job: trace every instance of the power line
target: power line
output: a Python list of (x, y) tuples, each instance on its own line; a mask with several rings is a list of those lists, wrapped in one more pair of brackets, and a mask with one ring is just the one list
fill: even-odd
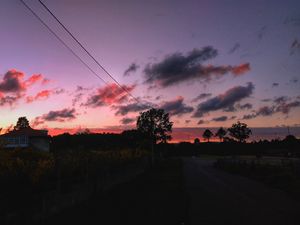
[(52, 12), (41, 0), (38, 0), (39, 2), (51, 15), (63, 28), (73, 39), (93, 60), (113, 81), (129, 95), (136, 101), (139, 103), (139, 100), (135, 97), (122, 85), (112, 76), (112, 74), (107, 71), (99, 62), (81, 43), (69, 30)]
[(86, 63), (82, 60), (80, 56), (75, 53), (63, 40), (39, 17), (23, 0), (20, 0), (21, 2), (43, 25), (57, 38), (70, 52), (82, 63), (99, 79), (107, 85), (109, 84), (101, 77)]

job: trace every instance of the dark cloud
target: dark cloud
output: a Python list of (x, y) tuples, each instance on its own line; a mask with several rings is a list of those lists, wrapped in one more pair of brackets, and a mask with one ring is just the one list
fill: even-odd
[(135, 63), (133, 63), (125, 70), (124, 75), (125, 76), (129, 75), (133, 72), (137, 72), (136, 71), (139, 67), (140, 66)]
[(232, 88), (228, 90), (223, 94), (217, 96), (199, 104), (196, 111), (194, 115), (194, 117), (201, 117), (206, 113), (211, 112), (209, 111), (214, 111), (222, 109), (226, 109), (234, 107), (234, 104), (240, 101), (245, 98), (249, 97), (253, 92), (254, 88), (254, 86), (252, 83), (248, 83), (247, 86), (237, 86)]
[(0, 106), (8, 105), (12, 106), (16, 104), (19, 99), (23, 98), (26, 94), (27, 88), (44, 79), (42, 75), (40, 74), (34, 74), (31, 76), (26, 80), (24, 80), (25, 76), (26, 75), (22, 72), (14, 69), (11, 69), (5, 73), (1, 81), (1, 78), (0, 81)]
[(106, 86), (102, 88), (99, 88), (96, 93), (92, 94), (84, 105), (86, 106), (93, 107), (99, 107), (116, 103), (121, 103), (127, 100), (128, 100), (128, 94), (127, 92), (132, 92), (135, 87), (135, 85), (131, 85), (131, 86), (124, 85), (120, 87), (116, 84), (113, 83)]
[(251, 119), (256, 117), (256, 114), (249, 114), (245, 115), (241, 118), (244, 120), (246, 120)]
[(286, 103), (289, 99), (289, 97), (285, 96), (281, 96), (279, 97), (275, 97), (273, 100), (273, 101), (275, 104), (279, 104)]
[(10, 69), (12, 70), (7, 71), (3, 77), (2, 82), (0, 79), (0, 93), (19, 93), (25, 91), (28, 87), (33, 85), (34, 84), (39, 81), (42, 81), (43, 77), (41, 74), (35, 74), (31, 76), (26, 80), (24, 80), (25, 74), (22, 72), (14, 69)]
[(298, 52), (299, 54), (300, 50), (300, 41), (299, 43), (298, 39), (295, 39), (292, 43), (290, 47), (290, 55), (293, 55)]
[[(72, 97), (73, 97), (72, 101), (72, 105), (74, 108), (76, 104), (82, 101), (82, 99), (86, 94), (88, 92), (92, 90), (93, 89), (89, 87), (85, 87), (78, 85), (73, 93), (71, 93)], [(82, 105), (84, 105), (83, 103)]]
[(175, 115), (179, 116), (193, 111), (193, 107), (187, 106), (184, 102), (184, 98), (180, 96), (174, 100), (162, 102), (160, 105), (156, 105), (152, 103), (148, 102), (142, 103), (133, 103), (125, 105), (117, 105), (112, 107), (112, 108), (117, 110), (116, 111), (115, 115), (126, 115), (129, 113), (140, 112), (154, 107), (163, 109), (171, 115)]
[(259, 115), (265, 116), (269, 116), (273, 114), (275, 113), (273, 112), (275, 112), (273, 107), (266, 106), (262, 106), (264, 107), (260, 107), (257, 111), (256, 113), (257, 117)]
[(121, 121), (122, 124), (125, 125), (131, 124), (135, 122), (136, 120), (136, 118), (129, 118), (125, 117), (127, 118), (122, 118)]
[(0, 92), (5, 93), (18, 93), (26, 90), (26, 86), (24, 80), (23, 82), (24, 75), (25, 77), (24, 73), (16, 70), (9, 70), (4, 76), (2, 81), (0, 81)]
[(253, 106), (253, 105), (249, 103), (247, 103), (240, 105), (239, 103), (238, 108), (243, 110), (246, 109), (248, 110), (252, 108)]
[(276, 112), (275, 107), (271, 106), (272, 107), (268, 106), (263, 106), (261, 107), (253, 113), (251, 114), (244, 115), (242, 119), (246, 119), (245, 120), (256, 118), (258, 116), (270, 116), (274, 114)]
[(185, 124), (189, 124), (191, 121), (192, 120), (185, 120)]
[(62, 122), (66, 120), (71, 120), (76, 118), (75, 113), (76, 112), (74, 108), (72, 109), (67, 109), (66, 107), (66, 109), (55, 111), (51, 111), (48, 113), (43, 115), (42, 118), (46, 121), (58, 121)]
[(159, 100), (164, 96), (160, 95), (156, 97), (155, 100)]
[(91, 90), (91, 88), (89, 88), (78, 85), (76, 88), (75, 92), (82, 92)]
[(199, 120), (197, 124), (200, 125), (206, 123), (205, 121), (201, 119), (202, 120)]
[(208, 46), (201, 49), (195, 49), (185, 55), (181, 53), (176, 53), (166, 56), (162, 61), (157, 63), (149, 64), (145, 67), (144, 71), (146, 78), (146, 82), (152, 86), (157, 87), (166, 87), (174, 85), (183, 82), (195, 79), (202, 81), (209, 81), (215, 78), (220, 77), (230, 72), (235, 75), (240, 75), (250, 70), (250, 66), (249, 63), (244, 64), (236, 66), (216, 66), (210, 65), (206, 66), (202, 65), (202, 63), (217, 56), (217, 50), (212, 47)]
[(76, 104), (82, 100), (82, 97), (85, 95), (82, 93), (78, 93), (76, 94), (75, 94), (73, 99), (72, 100), (72, 105), (74, 108)]
[(279, 86), (279, 83), (274, 82), (273, 84), (272, 82), (272, 87), (275, 87)]
[(294, 78), (289, 81), (292, 83), (298, 83), (298, 78)]
[(198, 101), (212, 96), (212, 94), (210, 93), (203, 93), (194, 98), (191, 102), (197, 102)]
[(167, 101), (163, 103), (163, 104), (159, 107), (163, 109), (171, 115), (175, 115), (180, 116), (184, 114), (189, 113), (193, 111), (193, 107), (187, 106), (187, 105), (183, 103), (184, 99), (182, 96), (178, 96), (175, 100)]
[(258, 109), (251, 114), (245, 115), (244, 115), (242, 119), (252, 119), (258, 116), (271, 116), (276, 113), (288, 114), (293, 108), (295, 108), (300, 107), (300, 101), (296, 100), (291, 101), (292, 99), (291, 97), (285, 96), (281, 96), (279, 97), (275, 97), (272, 101), (272, 105), (270, 106), (263, 106)]
[(261, 40), (262, 40), (262, 39), (266, 33), (267, 29), (267, 26), (263, 26), (263, 28), (262, 26), (258, 32), (258, 39)]
[(228, 54), (231, 54), (238, 50), (240, 48), (240, 44), (239, 43), (235, 43), (235, 44), (228, 52)]
[(269, 102), (273, 100), (268, 98), (267, 99), (263, 99), (260, 101), (265, 102)]
[(285, 103), (287, 102), (279, 104), (276, 108), (276, 112), (280, 112), (284, 114), (288, 114), (291, 110), (291, 109), (295, 108), (300, 107), (300, 101), (291, 101), (293, 102)]
[(138, 112), (149, 109), (155, 106), (151, 103), (132, 103), (127, 105), (122, 105), (114, 106), (113, 108), (117, 110), (115, 114), (118, 115), (123, 115), (123, 116), (128, 114), (129, 113), (134, 112)]
[(42, 115), (43, 116), (36, 117), (32, 123), (32, 126), (37, 126), (41, 124), (43, 124), (47, 121), (48, 122), (54, 122), (52, 121), (59, 122), (64, 122), (72, 120), (76, 118), (76, 110), (73, 108), (70, 109), (66, 108), (64, 109), (55, 111), (51, 111), (47, 113)]
[(214, 118), (213, 117), (212, 121), (219, 122), (223, 122), (228, 120), (228, 117), (226, 116), (222, 116)]
[(1, 95), (1, 92), (0, 94), (0, 106), (3, 106), (8, 105), (12, 107), (13, 106), (14, 106), (20, 97), (18, 96), (5, 96)]
[(290, 16), (285, 19), (284, 22), (285, 25), (290, 25), (290, 24), (294, 26), (300, 26), (300, 15), (292, 15), (294, 16)]

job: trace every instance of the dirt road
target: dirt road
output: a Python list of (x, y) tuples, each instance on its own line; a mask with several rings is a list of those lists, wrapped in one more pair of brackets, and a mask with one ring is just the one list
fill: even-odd
[(194, 158), (184, 158), (184, 171), (188, 202), (187, 217), (185, 224), (200, 225), (267, 225), (300, 225), (300, 204), (280, 190), (273, 189), (250, 179), (236, 175), (232, 175), (212, 167), (213, 160)]

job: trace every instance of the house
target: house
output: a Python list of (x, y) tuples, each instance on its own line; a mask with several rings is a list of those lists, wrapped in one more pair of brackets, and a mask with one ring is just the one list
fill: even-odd
[(37, 150), (44, 151), (49, 151), (50, 149), (50, 137), (47, 130), (38, 130), (27, 127), (29, 128), (25, 128), (18, 130), (14, 130), (0, 136), (0, 140), (4, 143), (4, 147), (7, 148), (24, 148), (29, 147)]

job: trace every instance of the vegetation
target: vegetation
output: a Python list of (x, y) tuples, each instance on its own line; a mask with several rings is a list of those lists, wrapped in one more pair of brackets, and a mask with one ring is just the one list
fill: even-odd
[(95, 224), (95, 221), (101, 221), (101, 224), (112, 225), (118, 224), (145, 225), (152, 225), (181, 224), (185, 218), (187, 210), (186, 200), (183, 194), (184, 190), (182, 161), (179, 159), (169, 159), (162, 162), (157, 163), (155, 167), (130, 182), (120, 185), (105, 193), (105, 196), (98, 196), (92, 199), (88, 203), (84, 203), (71, 208), (49, 219), (43, 224), (70, 224), (74, 225), (81, 224)]
[(139, 150), (133, 150), (107, 151), (91, 150), (87, 151), (77, 150), (70, 150), (59, 154), (55, 154), (27, 149), (14, 149), (16, 150), (4, 151), (0, 151), (0, 180), (1, 184), (0, 189), (9, 191), (10, 187), (16, 185), (20, 182), (24, 184), (24, 181), (28, 186), (41, 188), (42, 192), (46, 187), (45, 183), (53, 183), (57, 182), (57, 178), (55, 175), (58, 169), (62, 176), (61, 179), (68, 179), (72, 178), (75, 181), (84, 180), (87, 175), (87, 173), (92, 174), (105, 168), (110, 167), (116, 169), (137, 162), (146, 156), (146, 152)]
[(249, 138), (249, 137), (252, 133), (251, 129), (248, 128), (247, 124), (243, 123), (242, 123), (238, 121), (237, 123), (233, 124), (231, 128), (228, 128), (229, 134), (231, 136), (240, 142), (244, 142), (245, 140)]
[(204, 139), (205, 139), (209, 142), (210, 142), (210, 138), (214, 135), (213, 134), (209, 129), (206, 129), (203, 134), (204, 135), (202, 135)]
[(215, 136), (218, 137), (219, 137), (221, 143), (223, 141), (225, 136), (227, 133), (227, 131), (222, 127), (220, 127), (216, 133)]
[[(226, 130), (222, 127), (216, 132), (215, 136), (220, 138), (221, 144), (217, 143), (205, 143), (196, 138), (194, 143), (185, 142), (177, 144), (165, 143), (171, 138), (172, 124), (168, 114), (159, 109), (151, 109), (140, 114), (137, 123), (137, 129), (124, 131), (120, 134), (95, 134), (87, 130), (73, 135), (67, 134), (59, 135), (52, 138), (50, 152), (40, 152), (29, 149), (5, 149), (0, 147), (0, 193), (2, 193), (0, 207), (0, 219), (3, 214), (13, 211), (17, 208), (25, 209), (31, 205), (33, 208), (33, 200), (50, 192), (69, 193), (73, 186), (82, 184), (97, 185), (98, 181), (102, 184), (108, 176), (142, 164), (146, 166), (149, 159), (149, 141), (156, 144), (156, 156), (163, 156), (157, 159), (151, 171), (144, 176), (148, 179), (147, 186), (138, 186), (144, 189), (144, 193), (135, 199), (141, 204), (142, 199), (165, 180), (165, 186), (174, 188), (174, 195), (181, 189), (179, 179), (181, 175), (181, 167), (180, 160), (173, 160), (167, 159), (173, 156), (194, 156), (207, 154), (223, 156), (230, 155), (247, 155), (260, 156), (264, 155), (281, 156), (300, 156), (299, 148), (300, 144), (299, 140), (291, 135), (282, 141), (278, 140), (247, 143), (245, 141), (252, 132), (245, 124), (238, 122), (228, 129), (230, 136), (234, 138), (230, 141), (226, 141)], [(278, 168), (255, 166), (254, 172), (249, 172), (252, 165), (226, 165), (220, 161), (217, 166), (226, 170), (233, 168), (233, 171), (258, 176), (266, 171), (270, 171), (275, 174)], [(162, 194), (170, 190), (156, 190), (148, 200), (151, 207), (158, 203), (161, 211), (163, 207), (159, 204), (165, 203), (165, 207), (172, 207), (172, 200), (160, 201), (166, 197)], [(28, 120), (24, 117), (20, 117), (14, 129), (21, 129), (29, 127)], [(203, 132), (203, 137), (209, 142), (214, 134), (208, 129)], [(165, 179), (165, 175), (178, 179), (174, 183)], [(289, 178), (295, 175), (290, 173), (291, 169), (284, 170)], [(160, 173), (152, 174), (157, 168), (158, 164)], [(274, 182), (280, 184), (282, 180), (276, 178)], [(123, 193), (133, 193), (141, 190), (136, 191), (128, 191)], [(179, 222), (174, 220), (174, 224)], [(34, 207), (42, 202), (40, 201)]]
[(200, 139), (199, 138), (195, 138), (194, 140), (194, 144), (199, 144), (200, 143)]
[(170, 134), (172, 131), (173, 122), (170, 122), (169, 114), (167, 113), (162, 109), (157, 109), (153, 108), (149, 110), (141, 113), (140, 114), (137, 121), (137, 130), (146, 136), (152, 139), (154, 143), (160, 142), (165, 143), (169, 140), (171, 140), (171, 136)]
[(17, 123), (14, 127), (14, 130), (20, 130), (25, 128), (29, 128), (30, 127), (28, 119), (25, 117), (19, 117)]

